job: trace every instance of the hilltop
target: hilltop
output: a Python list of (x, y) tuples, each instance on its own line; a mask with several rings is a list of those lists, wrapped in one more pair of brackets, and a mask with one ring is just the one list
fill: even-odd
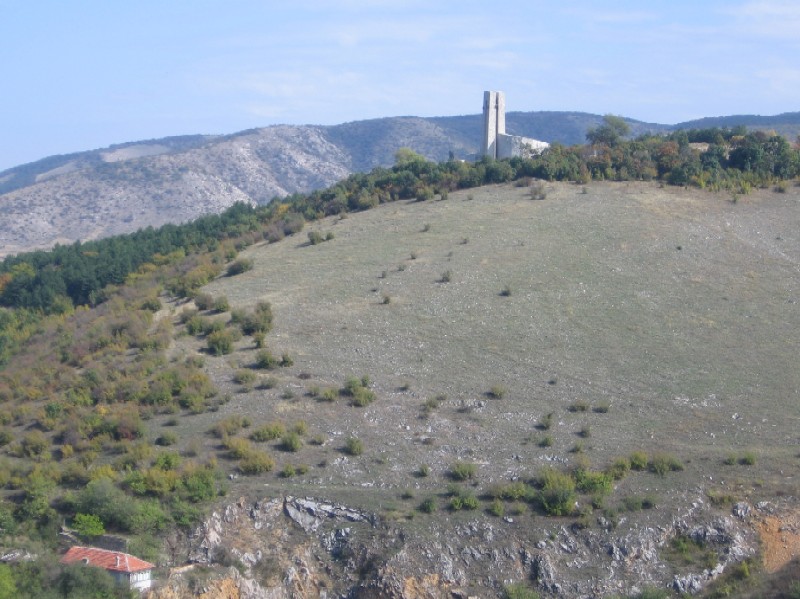
[[(324, 188), (352, 173), (392, 164), (398, 147), (408, 147), (432, 160), (473, 158), (480, 147), (481, 115), (430, 118), (397, 117), (360, 121), (334, 126), (275, 126), (227, 135), (195, 135), (125, 143), (98, 150), (48, 158), (0, 172), (0, 256), (82, 240), (90, 240), (161, 224), (185, 222), (204, 214), (216, 213), (238, 201), (262, 205), (278, 197)], [(510, 112), (507, 116), (508, 132), (514, 134), (567, 145), (584, 143), (586, 132), (603, 122), (600, 115), (569, 112)], [(695, 121), (672, 126), (628, 120), (633, 135), (664, 132), (700, 126), (749, 126), (755, 129), (774, 129), (793, 138), (800, 130), (798, 112), (772, 117), (723, 117), (710, 121)]]
[[(755, 593), (776, 574), (788, 585), (797, 563), (797, 484), (798, 300), (800, 187), (793, 183), (740, 196), (648, 182), (545, 183), (521, 181), (452, 191), (425, 200), (397, 199), (360, 212), (335, 214), (291, 228), (290, 203), (273, 206), (287, 233), (265, 240), (276, 225), (254, 214), (242, 238), (213, 240), (211, 253), (158, 255), (95, 307), (53, 316), (10, 362), (0, 381), (8, 490), (0, 512), (7, 519), (12, 499), (20, 528), (45, 535), (60, 518), (49, 512), (47, 480), (69, 490), (54, 504), (70, 517), (88, 512), (130, 539), (137, 553), (175, 567), (190, 559), (213, 568), (188, 570), (170, 582), (184, 590), (206, 588), (232, 564), (240, 570), (223, 584), (277, 593), (412, 597), (492, 596), (525, 588), (565, 596), (636, 594), (645, 587)], [(200, 272), (213, 280), (198, 289), (184, 289)], [(218, 509), (200, 528), (195, 523), (205, 505)]]

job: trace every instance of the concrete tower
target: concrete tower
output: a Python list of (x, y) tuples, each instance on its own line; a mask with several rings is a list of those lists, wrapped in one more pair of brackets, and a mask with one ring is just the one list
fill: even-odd
[(505, 135), (505, 97), (503, 92), (491, 91), (484, 91), (484, 104), (483, 108), (484, 116), (484, 142), (483, 151), (484, 155), (493, 158), (498, 158), (498, 137)]

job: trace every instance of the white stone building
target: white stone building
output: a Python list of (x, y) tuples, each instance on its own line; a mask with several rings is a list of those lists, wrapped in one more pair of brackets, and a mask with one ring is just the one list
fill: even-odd
[(515, 156), (527, 156), (540, 153), (550, 145), (546, 142), (519, 136), (506, 135), (505, 118), (505, 97), (503, 92), (495, 91), (485, 91), (483, 111), (484, 117), (484, 131), (483, 154), (494, 159), (509, 158)]

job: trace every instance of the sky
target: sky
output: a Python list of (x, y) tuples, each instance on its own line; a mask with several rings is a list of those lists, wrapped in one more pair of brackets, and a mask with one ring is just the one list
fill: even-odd
[(117, 143), (188, 134), (223, 134), (276, 124), (332, 124), (390, 116), (445, 116), (481, 113), (483, 90), (504, 90), (508, 111), (575, 111), (620, 115), (644, 121), (671, 124), (702, 117), (741, 114), (770, 115), (800, 110), (800, 0), (508, 0), (504, 2), (454, 0), (0, 0), (0, 171), (55, 154), (94, 149)]

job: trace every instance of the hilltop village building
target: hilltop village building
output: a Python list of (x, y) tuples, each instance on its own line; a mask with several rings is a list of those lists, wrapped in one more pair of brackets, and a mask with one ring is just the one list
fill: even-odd
[(79, 563), (102, 568), (109, 572), (118, 584), (127, 588), (143, 592), (152, 587), (152, 579), (151, 575), (154, 564), (145, 561), (126, 553), (90, 547), (72, 546), (59, 561), (64, 564)]
[(484, 132), (483, 155), (491, 158), (498, 159), (520, 156), (524, 157), (540, 153), (550, 145), (546, 142), (520, 136), (506, 135), (505, 118), (505, 97), (504, 92), (496, 91), (485, 91), (483, 108), (484, 120)]

